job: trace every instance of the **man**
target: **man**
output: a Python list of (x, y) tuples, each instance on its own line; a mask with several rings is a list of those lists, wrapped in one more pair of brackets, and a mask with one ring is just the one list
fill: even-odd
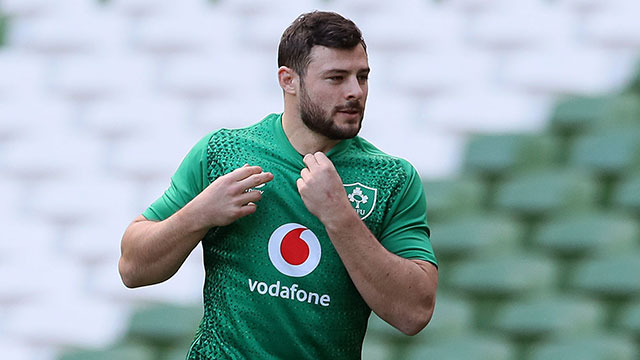
[(419, 176), (407, 161), (386, 155), (358, 136), (367, 97), (368, 60), (364, 41), (356, 25), (336, 13), (314, 12), (301, 15), (283, 34), (278, 50), (278, 79), (284, 93), (284, 114), (271, 114), (257, 124), (241, 129), (213, 131), (194, 146), (174, 175), (169, 189), (127, 228), (122, 240), (122, 255), (118, 266), (125, 286), (135, 287), (158, 283), (172, 277), (197, 244), (203, 245), (206, 274), (204, 288), (204, 316), (187, 358), (192, 359), (359, 359), (370, 310), (406, 334), (416, 334), (428, 323), (433, 312), (437, 282), (437, 264), (429, 240), (425, 200)]

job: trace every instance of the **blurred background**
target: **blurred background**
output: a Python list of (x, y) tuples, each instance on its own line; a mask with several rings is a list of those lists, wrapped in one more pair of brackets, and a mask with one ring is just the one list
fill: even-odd
[(202, 255), (198, 247), (174, 278), (160, 285), (130, 291), (121, 284), (117, 270), (120, 240), (125, 227), (164, 191), (174, 170), (190, 147), (205, 134), (220, 127), (239, 127), (254, 123), (270, 112), (282, 112), (282, 96), (276, 80), (276, 52), (280, 34), (298, 14), (315, 9), (334, 10), (354, 20), (365, 34), (371, 64), (370, 95), (362, 135), (388, 153), (409, 159), (421, 173), (427, 194), (433, 245), (440, 262), (440, 288), (433, 322), (419, 336), (405, 337), (373, 315), (363, 351), (363, 359), (638, 359), (640, 352), (640, 161), (640, 3), (635, 0), (298, 0), (284, 1), (216, 0), (0, 0), (0, 343), (2, 359), (48, 360), (53, 359), (183, 359), (201, 315)]

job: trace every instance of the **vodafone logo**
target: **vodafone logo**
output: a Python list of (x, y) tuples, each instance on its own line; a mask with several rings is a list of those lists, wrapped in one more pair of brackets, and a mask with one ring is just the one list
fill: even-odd
[(321, 259), (321, 247), (318, 239), (313, 232), (302, 225), (295, 223), (289, 223), (281, 226), (274, 231), (269, 240), (268, 247), (269, 257), (272, 263), (277, 270), (286, 275), (293, 277), (302, 277), (307, 275), (314, 271)]

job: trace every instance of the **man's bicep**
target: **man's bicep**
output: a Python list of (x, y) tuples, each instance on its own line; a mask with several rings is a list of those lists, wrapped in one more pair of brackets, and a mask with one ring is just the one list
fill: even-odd
[(412, 173), (408, 183), (394, 207), (392, 212), (380, 239), (382, 245), (388, 250), (393, 253), (404, 258), (423, 260), (437, 266), (437, 261), (430, 240), (430, 229), (427, 222), (427, 211), (426, 200), (422, 185), (418, 176), (414, 169), (411, 169)]

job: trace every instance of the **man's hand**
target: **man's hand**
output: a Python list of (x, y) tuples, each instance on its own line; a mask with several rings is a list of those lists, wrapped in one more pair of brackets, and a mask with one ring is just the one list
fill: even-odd
[(165, 220), (152, 222), (141, 215), (133, 221), (126, 230), (122, 240), (122, 253), (119, 265), (119, 270), (124, 284), (128, 287), (136, 287), (159, 283), (168, 279), (175, 274), (187, 257), (202, 239), (210, 228), (229, 224), (256, 211), (255, 203), (261, 199), (261, 192), (248, 190), (272, 180), (273, 174), (262, 171), (261, 167), (245, 165), (217, 179), (181, 209)]
[(261, 199), (261, 191), (247, 191), (253, 188), (273, 180), (273, 174), (269, 172), (263, 172), (259, 166), (252, 166), (246, 165), (218, 178), (188, 204), (188, 212), (193, 217), (195, 229), (206, 229), (217, 226), (225, 226), (244, 216), (254, 213), (256, 209), (256, 202)]
[(318, 218), (322, 223), (326, 225), (335, 219), (340, 219), (345, 213), (353, 210), (349, 202), (341, 179), (330, 159), (323, 152), (317, 152), (314, 154), (306, 154), (303, 160), (306, 166), (301, 172), (301, 177), (297, 181), (298, 190), (305, 205), (310, 212)]

